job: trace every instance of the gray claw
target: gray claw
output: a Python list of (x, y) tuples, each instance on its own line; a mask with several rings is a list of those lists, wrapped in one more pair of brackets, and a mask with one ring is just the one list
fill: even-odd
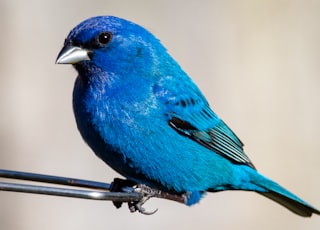
[(144, 195), (142, 199), (140, 201), (136, 202), (130, 202), (128, 203), (129, 209), (131, 212), (135, 212), (138, 211), (143, 214), (146, 215), (151, 215), (157, 212), (159, 210), (157, 209), (153, 210), (155, 211), (146, 211), (146, 209), (142, 207), (145, 203), (147, 201), (152, 197), (154, 197), (156, 194), (157, 190), (155, 190), (145, 185), (141, 184), (140, 184), (136, 186), (135, 191), (143, 194)]
[(151, 215), (157, 212), (159, 210), (157, 209), (153, 211), (146, 211), (146, 210), (143, 206), (142, 208), (143, 203), (139, 202), (137, 203), (130, 203), (129, 205), (129, 209), (132, 213), (138, 211), (139, 211), (139, 213), (146, 215)]

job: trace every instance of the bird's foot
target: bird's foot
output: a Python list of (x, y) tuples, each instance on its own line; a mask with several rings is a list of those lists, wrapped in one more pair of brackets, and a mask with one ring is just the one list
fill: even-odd
[(134, 201), (128, 202), (128, 206), (130, 211), (133, 212), (139, 211), (141, 213), (147, 215), (151, 215), (157, 212), (159, 210), (157, 209), (153, 210), (155, 211), (145, 211), (147, 210), (143, 207), (142, 206), (151, 198), (157, 196), (157, 195), (159, 191), (151, 188), (143, 184), (139, 184), (135, 186), (134, 187), (134, 191), (143, 194), (143, 198), (142, 199), (138, 201)]
[[(142, 184), (137, 184), (132, 181), (118, 178), (115, 178), (110, 187), (110, 192), (123, 192), (124, 188), (128, 187), (133, 188), (133, 192), (137, 192), (142, 194), (144, 196), (138, 201), (132, 201), (128, 202), (128, 206), (130, 211), (132, 212), (136, 212), (137, 211), (143, 214), (147, 215), (151, 215), (155, 213), (159, 209), (157, 209), (153, 211), (146, 211), (144, 207), (142, 207), (149, 199), (158, 195), (159, 191), (155, 189), (151, 188), (146, 185)], [(120, 208), (121, 207), (123, 202), (115, 201), (113, 201), (113, 203), (116, 208)]]

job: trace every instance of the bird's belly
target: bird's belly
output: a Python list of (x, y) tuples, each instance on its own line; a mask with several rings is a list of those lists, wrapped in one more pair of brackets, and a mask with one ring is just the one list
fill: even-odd
[(142, 117), (137, 114), (130, 114), (129, 119), (104, 112), (102, 116), (93, 115), (87, 112), (88, 108), (82, 108), (80, 104), (75, 104), (74, 107), (78, 128), (83, 138), (93, 150), (95, 154), (112, 168), (127, 178), (135, 181), (139, 183), (144, 183), (150, 186), (175, 192), (198, 191), (204, 191), (214, 187), (229, 183), (231, 166), (229, 161), (187, 137), (179, 134), (169, 126), (166, 120), (155, 113), (154, 116)]

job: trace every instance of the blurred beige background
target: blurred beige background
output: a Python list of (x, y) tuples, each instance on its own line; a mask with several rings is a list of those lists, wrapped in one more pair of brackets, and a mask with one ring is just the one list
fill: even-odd
[[(110, 14), (126, 18), (144, 26), (160, 38), (170, 52), (201, 88), (216, 112), (230, 125), (246, 145), (246, 151), (260, 171), (319, 208), (320, 204), (320, 62), (320, 27), (320, 1), (304, 0), (244, 0), (172, 1), (91, 0), (53, 1), (32, 0), (26, 1), (0, 0), (0, 110), (0, 168), (82, 178), (109, 182), (117, 175), (93, 155), (91, 151), (83, 142), (76, 128), (71, 107), (71, 94), (76, 73), (70, 66), (54, 65), (55, 59), (68, 33), (76, 24), (90, 16)], [(159, 207), (158, 213), (152, 216), (131, 214), (125, 206), (117, 211), (110, 202), (94, 201), (4, 192), (0, 192), (0, 228), (4, 230), (103, 229), (257, 229), (320, 229), (320, 216), (315, 216), (310, 219), (300, 218), (278, 205), (254, 193), (246, 192), (228, 192), (209, 194), (199, 204), (189, 208), (174, 202), (154, 199), (148, 202), (146, 207), (152, 210)]]

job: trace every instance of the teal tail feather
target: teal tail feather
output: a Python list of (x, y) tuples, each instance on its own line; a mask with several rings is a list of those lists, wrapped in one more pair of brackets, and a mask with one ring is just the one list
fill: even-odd
[(310, 217), (313, 215), (311, 214), (316, 214), (320, 215), (320, 211), (316, 209), (304, 202), (302, 204), (301, 202), (291, 198), (292, 197), (288, 197), (276, 192), (272, 191), (268, 192), (260, 192), (258, 193), (276, 202), (285, 207), (296, 214), (301, 216), (304, 217)]
[(278, 184), (263, 176), (259, 175), (259, 179), (258, 177), (253, 183), (265, 189), (267, 191), (265, 192), (257, 192), (260, 194), (276, 202), (285, 207), (296, 214), (297, 214), (304, 217), (309, 217), (313, 215), (311, 214), (316, 214), (320, 215), (320, 211), (313, 207), (307, 203)]

